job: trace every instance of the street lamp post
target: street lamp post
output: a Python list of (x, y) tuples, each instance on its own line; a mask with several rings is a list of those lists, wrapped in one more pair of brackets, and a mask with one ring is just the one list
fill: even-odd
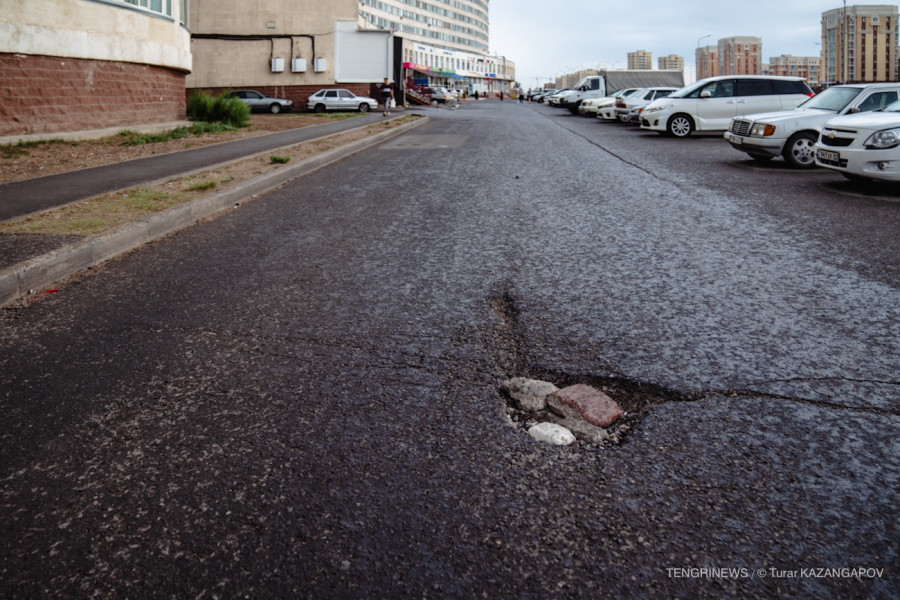
[(711, 34), (707, 34), (702, 36), (698, 39), (697, 45), (697, 49), (695, 55), (695, 79), (701, 79), (699, 71), (700, 55), (699, 48), (700, 50), (700, 42), (706, 38), (711, 37)]

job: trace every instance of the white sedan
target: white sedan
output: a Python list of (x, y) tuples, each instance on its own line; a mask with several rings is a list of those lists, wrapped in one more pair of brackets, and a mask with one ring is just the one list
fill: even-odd
[(816, 165), (837, 171), (852, 180), (867, 180), (900, 181), (900, 102), (894, 102), (881, 111), (854, 114), (837, 117), (826, 123), (816, 144)]
[(616, 101), (621, 97), (628, 97), (636, 93), (641, 88), (626, 88), (619, 91), (609, 97), (603, 98), (604, 102), (598, 106), (597, 114), (597, 118), (601, 120), (617, 120), (616, 107)]

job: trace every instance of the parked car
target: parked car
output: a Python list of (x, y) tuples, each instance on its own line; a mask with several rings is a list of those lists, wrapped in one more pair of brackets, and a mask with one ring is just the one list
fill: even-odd
[(655, 99), (667, 97), (679, 88), (672, 87), (649, 87), (639, 89), (630, 95), (617, 98), (615, 104), (615, 110), (618, 120), (625, 123), (632, 122), (640, 123), (640, 116), (645, 106)]
[(638, 88), (627, 88), (615, 92), (607, 96), (595, 98), (591, 98), (582, 102), (578, 109), (580, 114), (599, 117), (598, 112), (603, 107), (610, 106), (614, 107), (616, 99), (624, 93), (634, 91)]
[(728, 75), (707, 78), (680, 89), (666, 98), (653, 101), (644, 108), (641, 118), (641, 128), (681, 138), (688, 137), (695, 131), (726, 131), (734, 116), (795, 108), (814, 94), (802, 78), (768, 76)]
[(570, 90), (568, 88), (563, 90), (557, 90), (550, 94), (545, 95), (543, 99), (548, 105), (553, 106), (558, 108), (562, 106), (560, 106), (560, 100), (563, 95)]
[(353, 111), (366, 112), (377, 109), (378, 103), (375, 99), (361, 96), (357, 96), (348, 90), (344, 89), (321, 89), (310, 96), (307, 103), (307, 108), (319, 113), (328, 110)]
[(547, 88), (541, 92), (536, 94), (532, 97), (532, 101), (538, 102), (539, 103), (543, 103), (547, 97), (556, 93), (560, 90), (553, 88)]
[(837, 171), (849, 179), (858, 180), (900, 181), (900, 102), (895, 102), (882, 110), (839, 116), (827, 121), (815, 146), (816, 165)]
[(737, 117), (733, 119), (724, 137), (735, 149), (745, 152), (758, 161), (766, 161), (781, 155), (787, 163), (796, 168), (811, 168), (815, 166), (815, 145), (823, 125), (835, 116), (879, 110), (900, 99), (900, 83), (880, 83), (876, 84), (853, 84), (832, 86), (802, 104), (797, 109)]
[(451, 91), (444, 87), (438, 86), (431, 88), (431, 98), (433, 102), (444, 103), (454, 100), (455, 96)]
[(266, 111), (273, 114), (277, 114), (283, 111), (290, 111), (293, 107), (293, 103), (290, 99), (272, 98), (268, 97), (257, 91), (253, 90), (239, 90), (229, 92), (225, 97), (232, 98), (236, 98), (247, 104), (252, 111)]
[(617, 118), (615, 102), (621, 97), (627, 97), (639, 91), (642, 88), (626, 88), (615, 93), (612, 98), (606, 98), (609, 102), (605, 103), (598, 107), (597, 118), (603, 120), (616, 120)]

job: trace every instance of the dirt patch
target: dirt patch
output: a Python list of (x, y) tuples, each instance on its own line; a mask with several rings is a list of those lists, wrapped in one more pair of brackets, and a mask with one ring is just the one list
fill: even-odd
[[(132, 146), (124, 146), (120, 135), (93, 140), (69, 141), (60, 140), (16, 149), (14, 145), (2, 148), (12, 150), (0, 153), (0, 184), (73, 170), (94, 167), (193, 148), (211, 144), (253, 137), (264, 134), (322, 124), (333, 118), (348, 118), (344, 115), (328, 114), (323, 115), (301, 114), (286, 114), (272, 115), (252, 114), (249, 127), (228, 132), (211, 133), (179, 139)], [(48, 139), (52, 139), (52, 134), (48, 134)]]

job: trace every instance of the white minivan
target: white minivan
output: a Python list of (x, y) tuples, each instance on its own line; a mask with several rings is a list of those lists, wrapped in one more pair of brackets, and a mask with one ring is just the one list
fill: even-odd
[(707, 78), (683, 88), (660, 100), (655, 100), (644, 108), (641, 118), (641, 128), (682, 138), (690, 136), (694, 131), (724, 131), (728, 129), (731, 119), (736, 116), (794, 108), (814, 95), (804, 79), (796, 77), (756, 76), (750, 75), (730, 75)]

